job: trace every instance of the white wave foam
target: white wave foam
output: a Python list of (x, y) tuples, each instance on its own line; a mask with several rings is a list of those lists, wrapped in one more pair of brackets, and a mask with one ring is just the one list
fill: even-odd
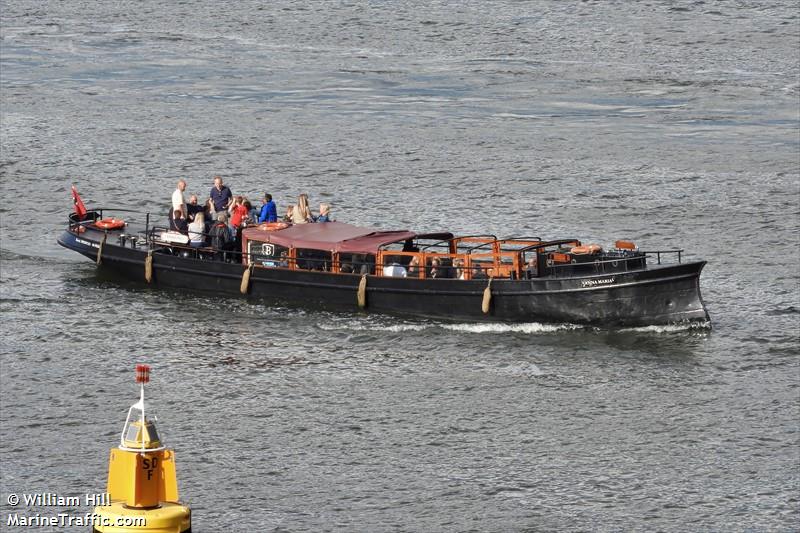
[(321, 323), (317, 326), (324, 331), (362, 331), (391, 332), (422, 331), (426, 329), (437, 327), (433, 325), (413, 324), (401, 324), (387, 325), (363, 323), (333, 324), (327, 323)]
[(684, 323), (664, 325), (656, 325), (628, 328), (623, 328), (619, 331), (645, 332), (658, 333), (669, 333), (699, 330), (706, 331), (711, 330), (711, 322), (693, 322), (691, 323)]
[(583, 326), (571, 324), (548, 324), (536, 323), (502, 324), (493, 323), (485, 324), (471, 323), (449, 324), (379, 324), (356, 321), (338, 324), (324, 323), (317, 324), (319, 328), (326, 331), (344, 330), (349, 331), (403, 332), (410, 331), (415, 332), (430, 329), (441, 329), (458, 332), (484, 334), (522, 333), (527, 334), (538, 334), (579, 329), (583, 329)]
[(536, 334), (579, 329), (583, 329), (583, 327), (575, 324), (554, 324), (532, 323), (506, 324), (488, 323), (490, 324), (447, 324), (440, 326), (444, 329), (473, 333), (507, 333), (511, 332), (515, 333)]
[[(319, 328), (326, 331), (364, 331), (401, 333), (406, 332), (417, 332), (432, 329), (440, 329), (457, 332), (480, 334), (495, 334), (518, 333), (536, 335), (579, 330), (590, 332), (603, 330), (592, 327), (567, 323), (552, 324), (540, 323), (515, 323), (511, 324), (495, 323), (431, 323), (427, 324), (413, 323), (387, 324), (358, 320), (336, 323), (327, 322), (318, 324)], [(616, 330), (622, 332), (659, 333), (677, 333), (691, 331), (710, 331), (711, 326), (710, 322), (694, 322), (665, 325), (655, 325), (638, 327), (622, 328)]]

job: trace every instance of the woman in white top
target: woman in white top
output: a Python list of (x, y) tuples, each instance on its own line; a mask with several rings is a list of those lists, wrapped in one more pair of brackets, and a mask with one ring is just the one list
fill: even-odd
[(292, 223), (297, 224), (302, 224), (314, 221), (309, 206), (307, 194), (300, 194), (298, 200), (298, 204), (293, 207), (292, 214)]
[(201, 247), (205, 245), (205, 218), (203, 212), (198, 212), (195, 216), (194, 221), (188, 225), (188, 234), (190, 241), (190, 245), (193, 247)]

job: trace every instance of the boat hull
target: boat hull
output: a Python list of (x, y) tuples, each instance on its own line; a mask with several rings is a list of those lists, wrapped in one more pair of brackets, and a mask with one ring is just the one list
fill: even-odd
[[(603, 327), (631, 327), (691, 322), (707, 322), (709, 318), (700, 294), (699, 279), (705, 261), (646, 267), (638, 270), (579, 277), (551, 277), (520, 280), (496, 279), (492, 282), (488, 313), (483, 312), (484, 293), (489, 280), (421, 279), (367, 276), (365, 311), (457, 321), (570, 323)], [(317, 271), (256, 267), (250, 275), (245, 296), (283, 304), (326, 309), (358, 309), (357, 297), (361, 276), (353, 274), (335, 274)], [(158, 253), (153, 253), (151, 286), (242, 297), (243, 264)], [(146, 249), (118, 245), (110, 235), (103, 245), (100, 265), (128, 280), (145, 283)], [(90, 231), (78, 235), (67, 230), (59, 239), (59, 244), (96, 260), (103, 233)]]

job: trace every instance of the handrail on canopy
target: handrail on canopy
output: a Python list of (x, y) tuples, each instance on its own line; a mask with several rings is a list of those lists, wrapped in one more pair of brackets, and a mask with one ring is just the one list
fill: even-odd
[(441, 246), (445, 244), (449, 245), (454, 244), (457, 246), (460, 241), (474, 242), (479, 242), (478, 239), (484, 239), (490, 243), (496, 241), (497, 237), (491, 234), (477, 234), (475, 235), (455, 236), (432, 243), (425, 246), (420, 250), (423, 251), (433, 247)]
[(575, 246), (580, 246), (581, 242), (576, 239), (558, 239), (560, 240), (555, 240), (543, 242), (536, 244), (517, 250), (519, 252), (526, 252), (535, 249), (545, 248), (551, 246), (566, 244), (572, 244)]

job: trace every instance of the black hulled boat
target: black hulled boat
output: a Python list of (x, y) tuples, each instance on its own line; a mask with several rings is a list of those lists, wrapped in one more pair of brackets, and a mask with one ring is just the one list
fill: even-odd
[(606, 327), (645, 326), (692, 322), (708, 323), (709, 318), (700, 294), (699, 278), (706, 261), (683, 262), (680, 250), (643, 251), (629, 242), (619, 241), (608, 251), (596, 245), (583, 246), (577, 239), (544, 240), (536, 237), (499, 239), (491, 235), (456, 236), (450, 233), (416, 233), (412, 231), (386, 231), (336, 222), (290, 225), (276, 223), (253, 226), (240, 231), (234, 248), (191, 247), (186, 236), (151, 223), (149, 214), (138, 227), (129, 211), (124, 214), (130, 222), (108, 217), (108, 209), (71, 214), (66, 231), (57, 239), (60, 245), (80, 253), (125, 278), (158, 287), (210, 292), (318, 308), (356, 310), (459, 321), (569, 323)]

